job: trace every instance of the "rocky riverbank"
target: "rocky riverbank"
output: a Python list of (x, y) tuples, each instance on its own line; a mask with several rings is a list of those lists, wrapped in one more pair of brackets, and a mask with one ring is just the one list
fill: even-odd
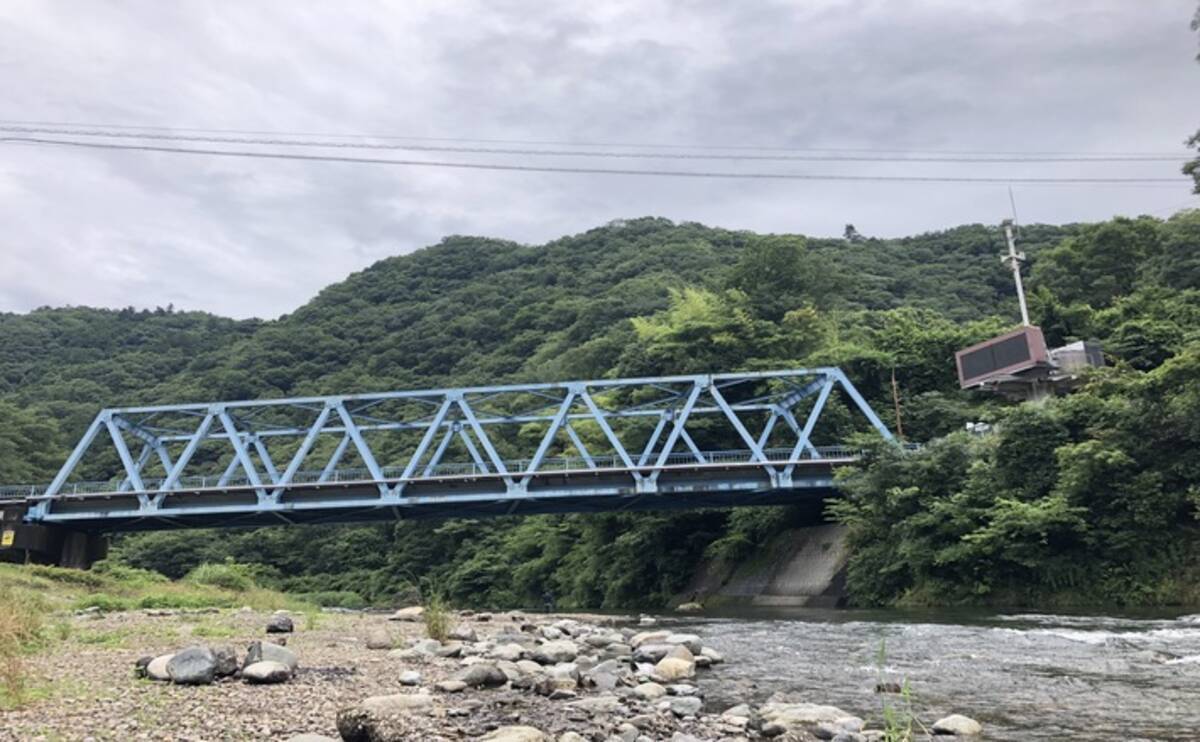
[[(158, 611), (76, 615), (62, 631), (70, 636), (36, 661), (32, 703), (20, 710), (0, 713), (0, 737), (7, 739), (144, 739), (148, 740), (343, 739), (358, 742), (479, 739), (518, 742), (580, 742), (584, 740), (832, 740), (854, 742), (883, 739), (879, 724), (810, 698), (773, 697), (760, 704), (711, 709), (696, 681), (702, 674), (718, 680), (725, 660), (696, 634), (676, 632), (671, 626), (594, 616), (456, 613), (444, 640), (429, 639), (418, 608), (387, 615), (348, 613), (301, 616), (270, 615), (244, 610), (214, 613)], [(950, 717), (930, 731), (970, 733), (979, 731), (970, 719)]]

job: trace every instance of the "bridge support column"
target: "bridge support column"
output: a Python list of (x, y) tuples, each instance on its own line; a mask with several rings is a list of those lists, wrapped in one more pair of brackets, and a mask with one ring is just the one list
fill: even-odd
[(87, 570), (94, 562), (106, 557), (109, 539), (105, 535), (69, 530), (61, 527), (32, 524), (23, 521), (30, 507), (26, 502), (11, 502), (0, 507), (0, 561), (7, 562), (48, 564)]
[(58, 566), (85, 570), (89, 569), (94, 562), (106, 557), (108, 549), (108, 539), (105, 535), (71, 531), (67, 531), (62, 534), (61, 547), (58, 562)]

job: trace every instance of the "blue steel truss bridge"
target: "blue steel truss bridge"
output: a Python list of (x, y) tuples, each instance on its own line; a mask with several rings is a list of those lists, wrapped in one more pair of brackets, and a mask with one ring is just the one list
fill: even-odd
[(0, 487), (0, 497), (23, 499), (27, 507), (26, 522), (90, 533), (196, 527), (348, 522), (392, 519), (733, 506), (787, 503), (832, 492), (834, 467), (855, 461), (859, 453), (820, 434), (822, 419), (832, 417), (840, 433), (857, 424), (891, 441), (890, 432), (839, 368), (562, 382), (105, 409), (96, 416), (53, 481), (45, 486)]

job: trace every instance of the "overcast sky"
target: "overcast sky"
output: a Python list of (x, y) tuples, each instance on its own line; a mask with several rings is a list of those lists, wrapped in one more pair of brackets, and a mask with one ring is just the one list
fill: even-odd
[[(1200, 77), (1192, 0), (800, 0), (789, 2), (706, 0), (549, 3), (524, 0), (465, 2), (118, 2), (5, 0), (0, 6), (0, 119), (290, 132), (635, 144), (968, 151), (1175, 152), (1200, 124)], [(475, 234), (538, 243), (625, 217), (656, 215), (732, 228), (833, 236), (849, 221), (867, 235), (899, 236), (971, 222), (997, 223), (1009, 210), (1005, 186), (723, 180), (506, 172), (267, 160), (0, 144), (0, 312), (63, 304), (201, 309), (236, 317), (274, 317), (297, 308), (322, 287), (387, 256), (406, 253), (452, 234)], [(339, 154), (474, 162), (808, 173), (1040, 176), (1174, 176), (1178, 163), (945, 165), (912, 163), (639, 161), (371, 151)], [(1177, 187), (1016, 186), (1022, 221), (1068, 222), (1142, 213), (1161, 215), (1198, 203), (1181, 176)]]

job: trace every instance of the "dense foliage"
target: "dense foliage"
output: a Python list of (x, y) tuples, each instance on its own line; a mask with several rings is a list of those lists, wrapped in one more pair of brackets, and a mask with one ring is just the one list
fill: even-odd
[[(1148, 380), (1187, 374), (1197, 339), (1200, 214), (1187, 211), (1166, 222), (1146, 217), (1084, 226), (1023, 228), (1022, 247), (1032, 258), (1033, 309), (1053, 342), (1098, 336), (1118, 365), (1095, 390), (1027, 414), (1008, 410), (997, 399), (959, 392), (954, 378), (953, 351), (1012, 326), (1016, 307), (996, 230), (977, 225), (897, 240), (817, 240), (722, 230), (652, 218), (623, 221), (537, 247), (465, 236), (377, 264), (327, 288), (300, 310), (271, 322), (235, 322), (197, 313), (48, 309), (0, 318), (0, 481), (47, 479), (97, 406), (522, 381), (831, 364), (843, 367), (879, 412), (893, 425), (891, 378), (898, 382), (905, 434), (924, 441), (961, 430), (965, 421), (1022, 414), (1052, 418), (1068, 432), (1039, 456), (1045, 467), (1012, 463), (1013, 489), (1035, 506), (1081, 472), (1054, 450), (1093, 441), (1113, 409), (1129, 406)], [(125, 562), (180, 578), (201, 564), (234, 561), (261, 565), (257, 578), (300, 592), (385, 601), (412, 587), (434, 586), (455, 603), (536, 606), (550, 592), (562, 606), (658, 605), (683, 588), (704, 556), (737, 561), (796, 519), (788, 510), (620, 514), (322, 528), (279, 528), (197, 534), (159, 533), (123, 538), (116, 551)], [(1022, 579), (992, 552), (972, 550), (970, 567), (947, 575), (924, 569), (910, 552), (925, 538), (955, 538), (991, 527), (996, 513), (968, 502), (958, 531), (889, 533), (890, 552), (860, 548), (853, 573), (899, 574), (885, 586), (856, 578), (851, 583), (862, 602), (892, 602), (941, 580), (953, 599), (974, 594), (981, 573), (999, 590)], [(961, 499), (953, 477), (930, 476), (929, 488), (893, 504), (894, 483), (953, 448), (965, 468), (989, 465), (1018, 423), (1006, 422), (993, 440), (950, 438), (923, 455), (895, 462), (883, 451), (841, 512), (863, 546), (874, 528), (890, 529), (899, 507), (928, 515), (933, 504)], [(1180, 503), (1169, 528), (1185, 529), (1191, 521), (1185, 495), (1196, 473), (1183, 470), (1160, 481)], [(827, 437), (849, 430), (849, 413), (834, 404)], [(1163, 557), (1151, 547), (1133, 559), (1146, 566)], [(975, 498), (1000, 502), (1001, 489), (975, 492)], [(1142, 467), (1137, 452), (1118, 448)], [(1042, 583), (1026, 582), (1035, 598)]]

